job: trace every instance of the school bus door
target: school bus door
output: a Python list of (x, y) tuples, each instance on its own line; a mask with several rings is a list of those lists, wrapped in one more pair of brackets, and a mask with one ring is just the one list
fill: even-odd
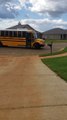
[(31, 34), (32, 33), (26, 33), (26, 46), (27, 48), (31, 48), (31, 41), (32, 43), (31, 39), (32, 41)]

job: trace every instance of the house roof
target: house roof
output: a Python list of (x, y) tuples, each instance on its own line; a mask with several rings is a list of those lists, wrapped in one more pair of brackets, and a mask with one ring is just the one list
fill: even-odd
[(43, 34), (67, 34), (67, 30), (66, 30), (59, 28), (56, 28), (43, 32)]
[(39, 31), (37, 31), (29, 25), (27, 24), (22, 25), (20, 22), (16, 25), (8, 28), (6, 29), (10, 29), (19, 30), (17, 29), (22, 30), (23, 29), (32, 30), (39, 33)]

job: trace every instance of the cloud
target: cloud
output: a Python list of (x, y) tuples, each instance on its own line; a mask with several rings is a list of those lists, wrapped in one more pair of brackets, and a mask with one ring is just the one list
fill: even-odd
[[(5, 25), (5, 28), (12, 26), (10, 25), (14, 25), (14, 24), (19, 22), (18, 19), (21, 19), (23, 20), (21, 20), (22, 24), (28, 24), (30, 25), (37, 30), (42, 31), (43, 31), (56, 27), (66, 28), (67, 26), (67, 22), (62, 19), (60, 19), (60, 15), (61, 17), (62, 15), (67, 13), (67, 1), (65, 0), (41, 0), (43, 1), (39, 0), (0, 0), (0, 27), (3, 28), (4, 28)], [(22, 19), (23, 16), (23, 18), (27, 18), (26, 19)], [(57, 17), (59, 18), (56, 18)], [(65, 18), (66, 20), (66, 17)], [(14, 19), (15, 18), (17, 19)], [(36, 19), (33, 19), (34, 18)]]
[(21, 20), (21, 23), (24, 24), (29, 24), (30, 25), (37, 30), (41, 31), (42, 32), (48, 30), (52, 28), (56, 28), (54, 27), (58, 28), (57, 27), (66, 29), (67, 27), (67, 22), (61, 19), (55, 20), (57, 19), (51, 19), (45, 18), (47, 19), (27, 19)]
[(65, 0), (41, 0), (43, 1), (39, 0), (0, 0), (0, 18), (15, 18), (18, 14), (20, 10), (25, 9), (31, 11), (32, 13), (35, 12), (33, 13), (38, 13), (40, 15), (46, 16), (47, 14), (47, 17), (58, 17), (62, 16), (62, 15), (67, 13), (67, 1)]
[(18, 1), (16, 0), (0, 0), (0, 18), (6, 18), (4, 19), (8, 18), (12, 18), (10, 19), (14, 18), (16, 18), (14, 17), (18, 14), (18, 10), (22, 9), (21, 8), (21, 7)]
[(45, 14), (50, 16), (53, 17), (58, 17), (63, 14), (67, 13), (67, 1), (65, 0), (41, 0), (43, 1), (39, 0), (20, 0), (18, 1), (22, 4), (20, 5), (23, 5), (29, 9), (30, 11), (43, 14), (44, 16)]
[[(50, 19), (46, 18), (48, 19), (23, 19), (20, 21), (22, 25), (23, 24), (29, 24), (31, 26), (35, 29), (41, 32), (43, 32), (50, 29), (54, 28), (58, 28), (56, 27), (61, 28), (67, 29), (67, 22), (61, 19), (55, 20), (57, 19)], [(10, 19), (12, 20), (8, 19), (4, 20), (5, 19), (0, 19), (0, 29), (9, 28), (10, 26), (14, 26), (14, 25), (18, 24), (19, 21), (15, 19)]]
[(18, 20), (12, 19), (0, 19), (0, 29), (5, 29), (15, 25), (18, 23)]

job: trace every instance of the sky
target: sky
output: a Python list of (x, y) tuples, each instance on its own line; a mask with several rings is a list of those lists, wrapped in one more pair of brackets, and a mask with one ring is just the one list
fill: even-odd
[(50, 29), (57, 28), (67, 29), (67, 0), (0, 0), (0, 29), (4, 29), (15, 25), (19, 23), (17, 22), (21, 22), (21, 24), (28, 24), (35, 29), (41, 32), (43, 32)]

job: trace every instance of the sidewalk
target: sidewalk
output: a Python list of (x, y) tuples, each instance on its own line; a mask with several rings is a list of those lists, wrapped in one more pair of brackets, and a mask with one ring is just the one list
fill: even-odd
[(53, 55), (49, 56), (40, 57), (41, 59), (46, 58), (51, 58), (60, 57), (67, 56), (67, 51), (66, 53), (55, 55), (51, 56)]
[[(9, 65), (7, 71), (1, 74), (0, 75), (0, 120), (67, 120), (67, 83), (59, 77), (53, 72), (45, 65), (43, 64), (38, 56), (27, 56), (23, 57), (16, 57), (12, 58), (13, 62), (10, 67)], [(5, 69), (6, 71), (6, 68)]]

